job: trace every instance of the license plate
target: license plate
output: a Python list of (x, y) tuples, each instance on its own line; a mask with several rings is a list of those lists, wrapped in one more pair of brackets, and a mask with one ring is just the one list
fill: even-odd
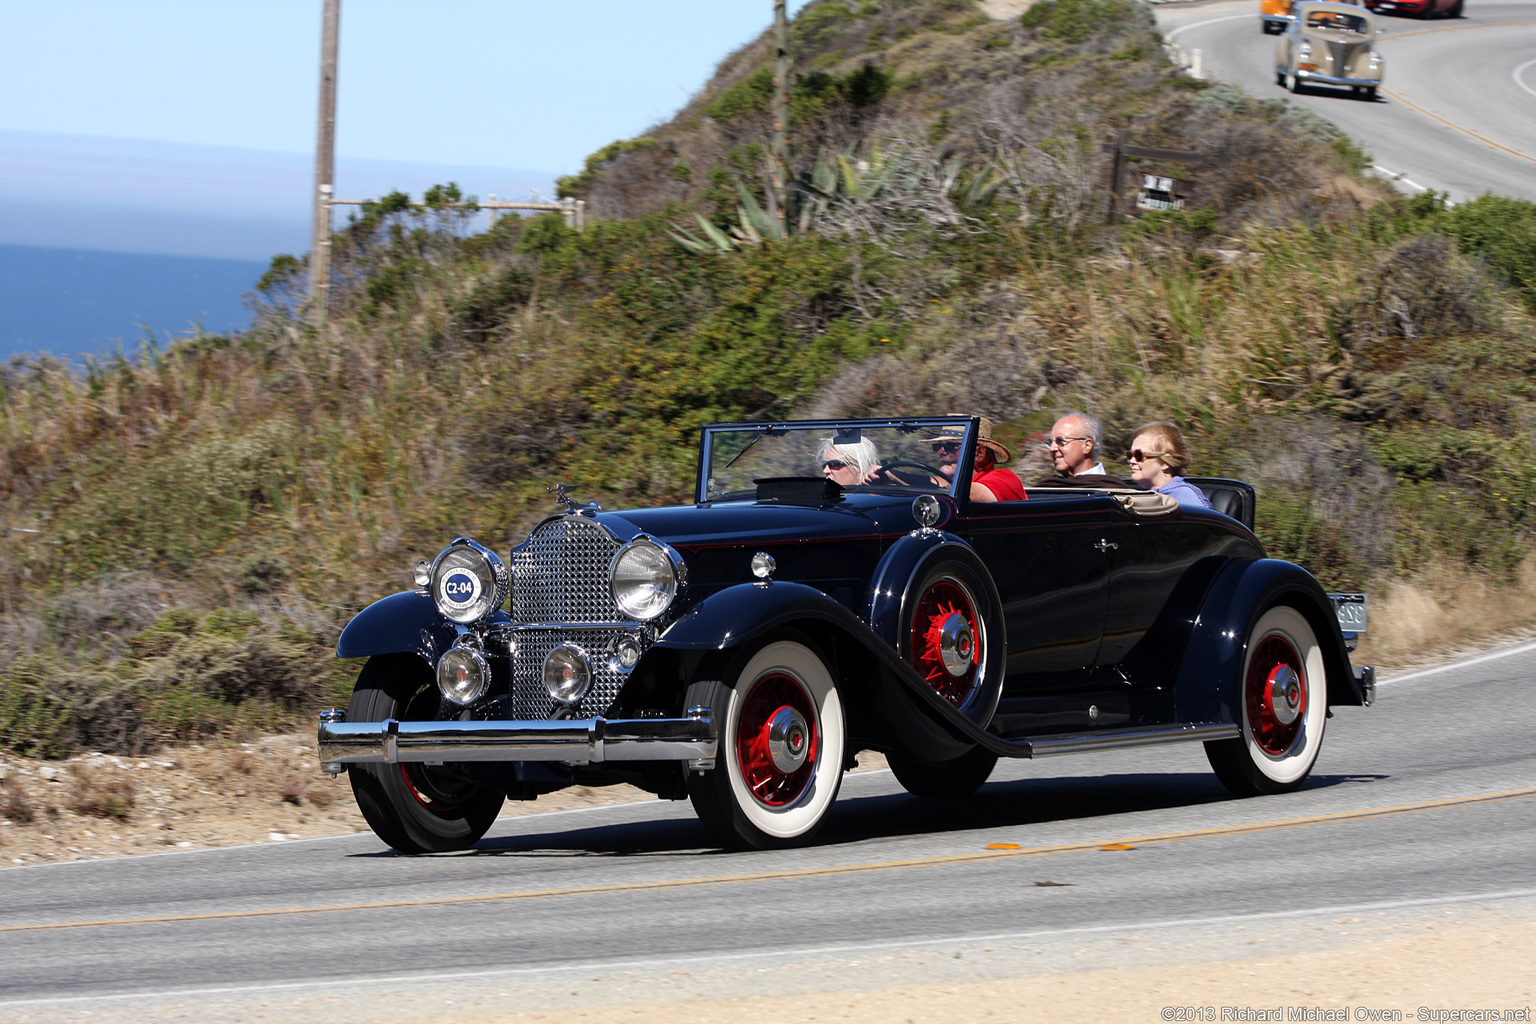
[(1357, 633), (1366, 631), (1367, 619), (1367, 598), (1365, 594), (1353, 594), (1333, 593), (1328, 595), (1332, 602), (1341, 631), (1347, 633)]

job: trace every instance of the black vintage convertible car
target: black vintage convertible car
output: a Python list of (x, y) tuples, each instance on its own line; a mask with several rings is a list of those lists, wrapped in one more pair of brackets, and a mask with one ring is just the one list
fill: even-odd
[[(1225, 512), (1180, 505), (1162, 494), (1127, 488), (1028, 487), (1025, 501), (973, 502), (969, 484), (979, 419), (934, 418), (721, 424), (704, 428), (692, 505), (615, 512), (577, 504), (556, 487), (562, 506), (503, 559), (466, 537), (416, 567), (416, 589), (384, 598), (357, 615), (339, 637), (338, 656), (365, 659), (349, 708), (324, 712), (319, 725), (320, 758), (327, 772), (347, 771), (362, 814), (386, 844), (409, 853), (468, 848), (490, 827), (505, 798), (530, 799), (565, 786), (628, 782), (666, 798), (687, 798), (722, 845), (756, 848), (804, 843), (828, 817), (844, 771), (862, 749), (884, 752), (898, 782), (918, 797), (955, 798), (981, 787), (999, 759), (1200, 740), (1220, 781), (1240, 796), (1276, 793), (1300, 787), (1317, 759), (1331, 707), (1372, 703), (1373, 670), (1350, 666), (1349, 641), (1364, 624), (1361, 595), (1329, 595), (1303, 567), (1268, 557), (1252, 532), (1254, 490), (1236, 481), (1196, 480)], [(962, 438), (962, 458), (941, 467), (935, 439)], [(842, 483), (845, 453), (856, 454), (861, 482)]]

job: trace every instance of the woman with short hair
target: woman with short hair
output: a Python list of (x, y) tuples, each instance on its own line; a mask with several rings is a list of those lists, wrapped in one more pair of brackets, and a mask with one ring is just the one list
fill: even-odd
[(1143, 489), (1154, 490), (1174, 497), (1181, 504), (1212, 509), (1212, 503), (1199, 488), (1183, 479), (1183, 474), (1190, 462), (1189, 446), (1180, 428), (1169, 421), (1155, 421), (1138, 428), (1130, 449), (1126, 454), (1132, 482)]

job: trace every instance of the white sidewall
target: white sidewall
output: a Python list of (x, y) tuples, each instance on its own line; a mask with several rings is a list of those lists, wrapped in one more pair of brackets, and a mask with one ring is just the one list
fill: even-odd
[[(1299, 612), (1289, 606), (1277, 606), (1266, 611), (1260, 618), (1251, 635), (1243, 665), (1241, 705), (1244, 742), (1250, 758), (1259, 771), (1274, 782), (1285, 784), (1297, 781), (1309, 772), (1319, 753), (1327, 714), (1327, 680), (1321, 649), (1309, 624)], [(1247, 693), (1249, 665), (1260, 640), (1272, 631), (1285, 635), (1302, 658), (1307, 689), (1307, 701), (1300, 731), (1289, 751), (1278, 757), (1267, 752), (1255, 740), (1249, 723)]]
[[(792, 839), (809, 831), (822, 820), (837, 795), (845, 753), (845, 722), (836, 685), (820, 658), (804, 645), (791, 641), (778, 641), (765, 646), (753, 656), (727, 691), (727, 702), (721, 752), (728, 775), (732, 799), (750, 823), (767, 835), (779, 839)], [(799, 800), (783, 808), (767, 808), (754, 797), (744, 781), (737, 755), (736, 741), (741, 709), (741, 696), (755, 680), (770, 671), (781, 671), (799, 680), (816, 705), (820, 735), (818, 764), (808, 787)]]

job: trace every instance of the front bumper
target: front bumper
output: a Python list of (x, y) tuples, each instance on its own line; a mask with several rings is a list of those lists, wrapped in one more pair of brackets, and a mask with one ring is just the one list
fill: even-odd
[(320, 718), (318, 737), (319, 756), (323, 770), (333, 775), (349, 764), (542, 761), (584, 764), (617, 761), (687, 761), (692, 768), (711, 768), (719, 745), (710, 707), (691, 707), (681, 718), (469, 721), (419, 721), (345, 722), (340, 711), (326, 711)]
[(1321, 84), (1350, 87), (1379, 87), (1381, 79), (1355, 78), (1342, 77), (1327, 75), (1317, 72), (1298, 70), (1296, 73), (1298, 80), (1311, 84)]
[(1260, 14), (1260, 20), (1266, 27), (1270, 27), (1277, 32), (1283, 32), (1285, 28), (1293, 22), (1294, 18), (1290, 15)]

